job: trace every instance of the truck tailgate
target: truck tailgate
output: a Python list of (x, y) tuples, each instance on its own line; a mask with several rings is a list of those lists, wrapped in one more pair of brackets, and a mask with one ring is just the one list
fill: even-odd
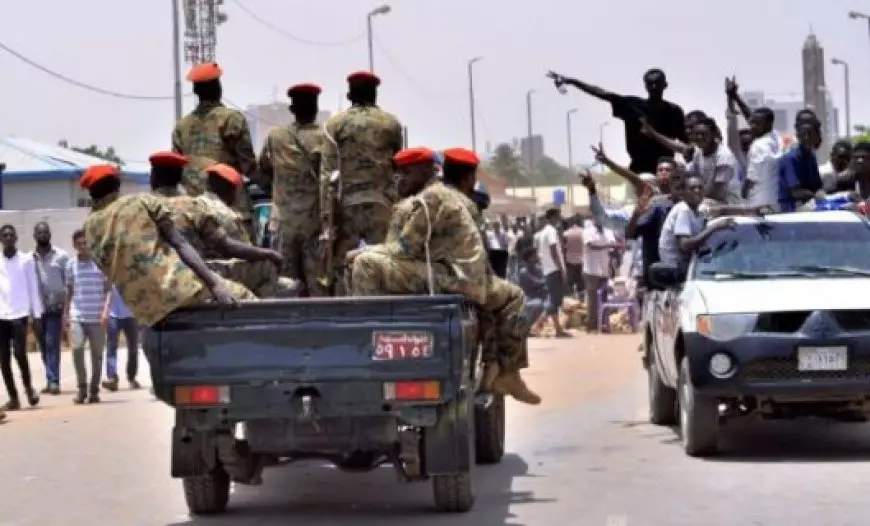
[(245, 302), (237, 309), (223, 309), (216, 306), (205, 306), (176, 312), (149, 330), (146, 347), (150, 357), (155, 385), (216, 384), (235, 384), (262, 385), (266, 383), (305, 384), (311, 382), (398, 381), (424, 378), (448, 380), (463, 365), (463, 321), (473, 315), (460, 296), (390, 296), (357, 298), (317, 298)]

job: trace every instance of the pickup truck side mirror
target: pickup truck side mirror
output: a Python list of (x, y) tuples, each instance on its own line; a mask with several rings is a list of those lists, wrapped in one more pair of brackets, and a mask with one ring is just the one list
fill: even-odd
[(661, 263), (656, 263), (650, 266), (648, 273), (650, 284), (654, 288), (662, 290), (676, 288), (683, 284), (685, 280), (685, 273), (680, 267)]

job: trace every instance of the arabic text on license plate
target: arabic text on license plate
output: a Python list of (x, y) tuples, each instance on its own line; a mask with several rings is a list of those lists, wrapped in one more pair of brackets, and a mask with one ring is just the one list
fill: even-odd
[(848, 355), (846, 347), (802, 347), (798, 349), (798, 371), (843, 371), (848, 369)]
[(374, 336), (372, 360), (385, 361), (430, 358), (433, 353), (432, 334), (425, 332), (376, 332)]

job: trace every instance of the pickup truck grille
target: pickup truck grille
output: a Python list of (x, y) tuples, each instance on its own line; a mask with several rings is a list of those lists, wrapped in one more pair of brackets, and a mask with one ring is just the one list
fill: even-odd
[(870, 331), (870, 310), (843, 310), (839, 311), (830, 311), (839, 326), (844, 330), (848, 332)]
[(773, 312), (763, 313), (758, 316), (754, 332), (767, 333), (794, 333), (801, 329), (803, 325), (812, 312), (810, 311), (788, 311), (786, 312)]
[(792, 358), (778, 358), (758, 360), (743, 366), (742, 370), (738, 375), (742, 381), (765, 381), (813, 379), (826, 380), (849, 379), (859, 379), (870, 378), (870, 358), (859, 358), (850, 361), (847, 371), (798, 371), (796, 359)]

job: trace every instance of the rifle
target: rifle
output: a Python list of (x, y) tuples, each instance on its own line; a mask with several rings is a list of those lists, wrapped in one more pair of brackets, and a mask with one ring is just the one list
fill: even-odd
[(325, 194), (325, 199), (320, 200), (322, 204), (321, 215), (321, 232), (319, 238), (319, 250), (323, 263), (321, 274), (317, 280), (319, 285), (329, 292), (331, 296), (334, 292), (335, 265), (334, 256), (337, 237), (337, 225), (340, 220), (341, 212), (340, 204), (341, 196), (340, 158), (338, 154), (338, 145), (334, 138), (327, 132), (324, 126), (322, 131), (334, 148), (338, 165), (336, 170), (332, 171), (327, 182), (326, 188), (322, 190)]

